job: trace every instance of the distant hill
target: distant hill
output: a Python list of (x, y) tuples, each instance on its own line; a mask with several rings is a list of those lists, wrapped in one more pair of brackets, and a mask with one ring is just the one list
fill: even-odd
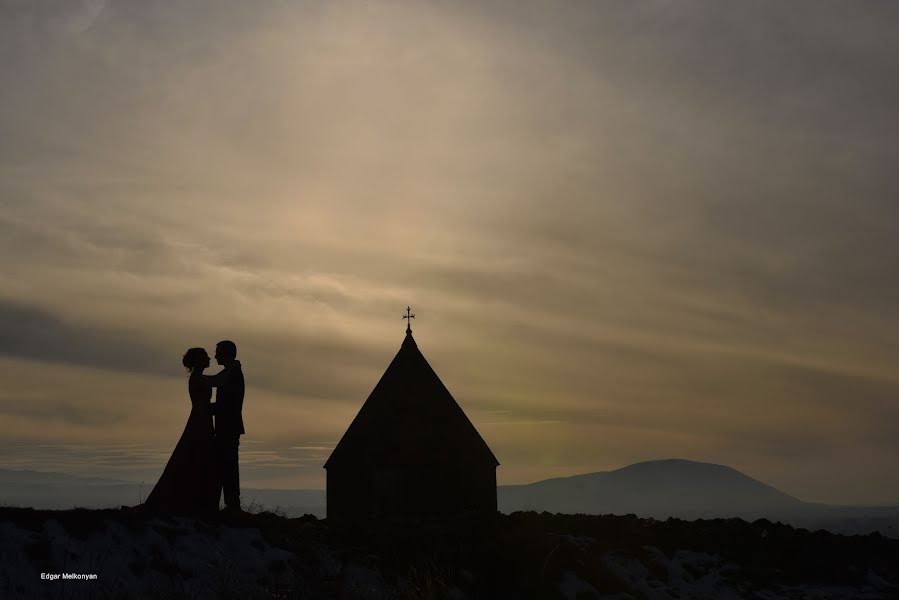
[[(631, 514), (659, 519), (673, 517), (685, 519), (738, 517), (748, 520), (763, 518), (813, 530), (821, 529), (844, 534), (865, 534), (875, 531), (899, 539), (899, 507), (833, 506), (804, 502), (727, 466), (677, 459), (667, 459), (637, 463), (620, 469), (546, 480), (525, 485), (497, 486), (499, 512), (528, 511), (575, 514)], [(138, 504), (149, 494), (152, 484), (104, 478), (89, 478), (57, 473), (0, 469), (0, 506), (20, 506), (40, 509), (113, 508)], [(291, 517), (312, 514), (319, 518), (326, 517), (326, 494), (324, 490), (286, 490), (243, 488), (242, 502), (253, 510), (276, 509)]]
[(142, 491), (145, 496), (149, 491), (146, 486), (133, 482), (106, 478), (84, 477), (60, 473), (20, 470), (0, 469), (0, 505), (11, 506), (23, 506), (41, 509), (66, 509), (75, 507), (96, 508), (111, 508), (120, 506), (138, 504)]
[(813, 530), (823, 529), (847, 535), (864, 534), (877, 531), (887, 536), (899, 538), (899, 507), (835, 506), (804, 502), (727, 466), (679, 459), (667, 459), (637, 463), (620, 469), (546, 480), (530, 484), (498, 487), (498, 507), (501, 512), (529, 511), (575, 514), (631, 514), (659, 519), (671, 517), (686, 519), (736, 517), (751, 520), (766, 518)]
[[(153, 484), (106, 478), (84, 477), (60, 473), (23, 470), (0, 469), (0, 506), (17, 506), (41, 509), (102, 508), (114, 508), (139, 504), (152, 490)], [(325, 518), (325, 490), (281, 490), (246, 488), (242, 490), (242, 501), (256, 509), (267, 508), (272, 509), (276, 508), (290, 516), (301, 516), (305, 514), (312, 514), (319, 518)]]
[(20, 485), (51, 484), (55, 485), (69, 483), (79, 485), (118, 485), (132, 482), (108, 478), (85, 477), (53, 472), (45, 472), (29, 470), (0, 469), (0, 485)]
[(574, 514), (635, 514), (660, 518), (671, 516), (691, 517), (714, 516), (740, 516), (761, 517), (773, 512), (782, 513), (806, 509), (808, 504), (727, 466), (676, 459), (667, 459), (639, 463), (609, 472), (600, 472), (546, 480), (526, 485), (499, 486), (498, 500), (500, 511), (533, 510)]

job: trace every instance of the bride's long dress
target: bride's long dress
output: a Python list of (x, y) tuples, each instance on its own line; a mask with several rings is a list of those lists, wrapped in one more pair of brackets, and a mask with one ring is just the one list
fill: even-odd
[(200, 373), (194, 373), (189, 378), (189, 391), (192, 407), (185, 429), (168, 462), (161, 477), (144, 503), (144, 509), (163, 514), (193, 515), (210, 514), (218, 510), (221, 485), (216, 454), (214, 432), (210, 403), (212, 388), (204, 382)]

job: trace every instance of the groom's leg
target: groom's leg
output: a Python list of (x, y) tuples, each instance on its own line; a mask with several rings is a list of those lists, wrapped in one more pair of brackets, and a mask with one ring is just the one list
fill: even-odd
[(239, 479), (239, 465), (238, 458), (239, 436), (230, 436), (223, 441), (222, 447), (223, 471), (223, 491), (225, 506), (233, 508), (240, 508)]

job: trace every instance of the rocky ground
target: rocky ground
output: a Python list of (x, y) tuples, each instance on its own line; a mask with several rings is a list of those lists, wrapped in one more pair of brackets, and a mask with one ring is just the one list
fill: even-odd
[[(451, 524), (398, 522), (362, 527), (339, 527), (311, 516), (293, 519), (269, 512), (223, 516), (215, 519), (151, 518), (120, 510), (39, 511), (30, 509), (0, 508), (0, 598), (99, 599), (109, 598), (192, 599), (220, 598), (261, 599), (509, 598), (720, 599), (734, 598), (873, 599), (899, 598), (899, 541), (876, 534), (850, 537), (804, 530), (762, 520), (749, 523), (738, 519), (695, 521), (642, 519), (632, 516), (593, 516), (522, 512), (489, 520), (464, 519)], [(88, 578), (64, 579), (71, 572)]]

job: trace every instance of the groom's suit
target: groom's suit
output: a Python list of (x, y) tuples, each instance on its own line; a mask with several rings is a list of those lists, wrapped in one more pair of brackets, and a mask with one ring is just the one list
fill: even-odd
[(229, 507), (239, 508), (239, 475), (238, 458), (239, 436), (245, 433), (241, 412), (245, 390), (245, 384), (240, 362), (236, 360), (220, 374), (222, 378), (217, 387), (215, 404), (212, 406), (215, 417), (215, 434), (220, 466), (225, 505)]

